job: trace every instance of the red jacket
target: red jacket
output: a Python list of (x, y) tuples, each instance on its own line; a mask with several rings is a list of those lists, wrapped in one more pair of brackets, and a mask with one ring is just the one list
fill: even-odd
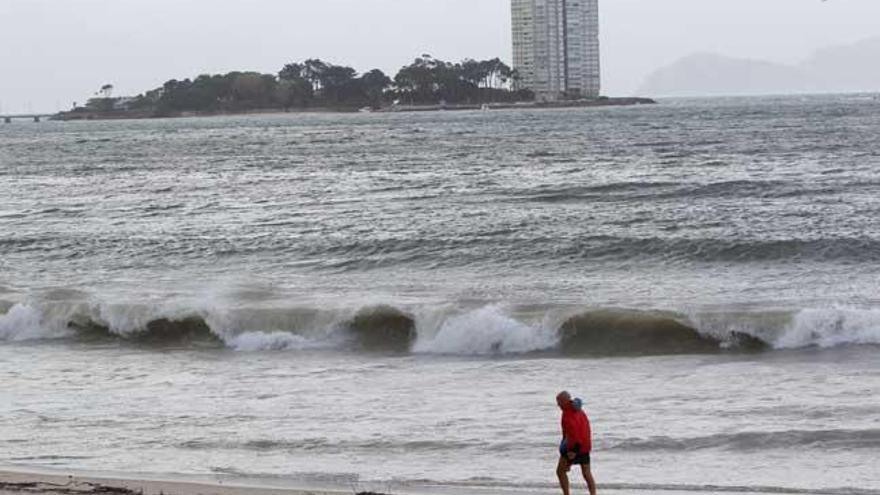
[(575, 451), (581, 454), (591, 453), (592, 449), (592, 438), (590, 422), (584, 411), (575, 409), (569, 404), (563, 411), (561, 423), (563, 437), (566, 442), (566, 447), (568, 451)]

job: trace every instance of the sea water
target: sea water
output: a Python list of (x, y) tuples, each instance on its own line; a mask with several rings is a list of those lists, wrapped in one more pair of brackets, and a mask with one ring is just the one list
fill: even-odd
[(563, 388), (583, 397), (595, 431), (594, 473), (604, 488), (619, 491), (880, 493), (880, 144), (880, 100), (860, 96), (663, 101), (660, 105), (624, 108), (338, 115), (274, 115), (138, 121), (13, 124), (0, 127), (0, 466), (270, 481), (278, 485), (417, 491), (553, 491), (559, 425), (553, 396)]

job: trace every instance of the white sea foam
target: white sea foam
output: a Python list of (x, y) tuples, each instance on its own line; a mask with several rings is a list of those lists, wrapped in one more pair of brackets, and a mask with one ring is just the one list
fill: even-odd
[(196, 314), (193, 310), (161, 303), (148, 304), (104, 303), (97, 303), (90, 306), (86, 317), (93, 322), (105, 327), (112, 333), (124, 337), (134, 335), (145, 331), (149, 323), (160, 319), (166, 319), (172, 321), (177, 321)]
[(534, 327), (521, 322), (508, 315), (499, 306), (488, 306), (477, 310), (449, 317), (442, 324), (435, 334), (431, 336), (420, 335), (413, 350), (418, 353), (479, 355), (523, 353), (550, 349), (556, 346), (558, 342), (557, 332), (553, 329)]
[(792, 316), (791, 311), (749, 312), (745, 311), (717, 312), (685, 312), (684, 318), (677, 318), (681, 323), (695, 329), (703, 336), (720, 340), (724, 343), (725, 347), (729, 347), (728, 342), (732, 334), (739, 334), (748, 335), (766, 343), (771, 344), (790, 323)]
[(197, 314), (202, 317), (213, 334), (222, 340), (230, 348), (241, 351), (276, 350), (294, 350), (328, 346), (327, 341), (331, 340), (341, 324), (351, 318), (351, 312), (294, 307), (286, 308), (252, 308), (240, 307), (225, 299), (212, 297), (200, 301)]
[(775, 348), (786, 349), (813, 346), (827, 348), (845, 345), (880, 344), (880, 309), (832, 308), (826, 309), (807, 309), (797, 312), (794, 316), (791, 323), (774, 343)]
[(64, 337), (70, 334), (66, 327), (66, 322), (56, 319), (47, 318), (46, 314), (37, 307), (27, 304), (15, 304), (4, 314), (0, 315), (0, 340), (9, 341), (21, 341), (47, 339)]
[(237, 351), (249, 352), (260, 351), (278, 351), (314, 349), (327, 347), (319, 342), (313, 341), (305, 337), (285, 332), (248, 332), (228, 338), (225, 342), (227, 346)]
[[(213, 334), (231, 349), (242, 351), (278, 350), (302, 350), (320, 348), (345, 347), (351, 339), (350, 326), (361, 307), (250, 307), (239, 302), (213, 298), (181, 301), (159, 301), (133, 304), (119, 301), (105, 302), (79, 298), (73, 300), (32, 300), (11, 305), (0, 317), (0, 341), (17, 341), (62, 338), (74, 335), (72, 328), (105, 327), (111, 334), (126, 338), (145, 332), (152, 321), (164, 320), (176, 322), (192, 318), (201, 318)], [(463, 309), (447, 303), (413, 310), (417, 336), (412, 348), (414, 353), (473, 355), (517, 354), (558, 348), (560, 321), (547, 316), (543, 322), (517, 319), (505, 306), (491, 305), (476, 309)], [(847, 345), (880, 345), (880, 309), (832, 307), (788, 311), (708, 313), (683, 316), (681, 321), (705, 335), (723, 340), (735, 332), (754, 336), (776, 349), (791, 349), (815, 346), (825, 348)]]
[(809, 347), (827, 348), (848, 345), (880, 344), (880, 309), (866, 309), (846, 307), (831, 307), (827, 308), (810, 308), (787, 311), (714, 313), (702, 314), (697, 313), (688, 315), (686, 323), (691, 325), (704, 335), (724, 340), (733, 333), (740, 333), (755, 337), (767, 343), (774, 349), (793, 349)]

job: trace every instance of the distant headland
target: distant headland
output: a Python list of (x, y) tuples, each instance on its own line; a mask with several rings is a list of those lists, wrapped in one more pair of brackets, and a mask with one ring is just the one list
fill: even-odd
[(876, 92), (880, 87), (880, 64), (875, 63), (880, 57), (880, 36), (847, 45), (834, 46), (815, 51), (798, 64), (786, 64), (757, 59), (736, 58), (712, 53), (698, 53), (683, 58), (652, 73), (642, 84), (640, 91), (650, 94), (675, 97), (712, 96), (724, 95), (729, 96)]
[(303, 111), (326, 112), (462, 110), (471, 109), (569, 107), (649, 104), (656, 102), (645, 98), (616, 98), (566, 99), (550, 102), (536, 101), (534, 92), (522, 87), (520, 75), (499, 59), (483, 60), (467, 59), (455, 64), (424, 55), (400, 69), (393, 79), (377, 68), (359, 75), (352, 67), (336, 65), (315, 59), (286, 64), (277, 74), (238, 71), (215, 75), (201, 75), (193, 79), (169, 80), (161, 86), (134, 97), (113, 97), (113, 85), (105, 84), (86, 104), (58, 114), (55, 118), (62, 120), (121, 119)]

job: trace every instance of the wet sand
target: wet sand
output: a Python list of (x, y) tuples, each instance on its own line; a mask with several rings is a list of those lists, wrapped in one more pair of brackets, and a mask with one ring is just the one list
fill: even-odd
[(22, 472), (0, 471), (0, 495), (42, 494), (49, 495), (90, 495), (94, 494), (113, 495), (286, 495), (351, 495), (351, 493), (320, 491), (279, 489), (255, 487), (219, 482), (215, 484), (183, 481), (147, 480), (128, 479)]

